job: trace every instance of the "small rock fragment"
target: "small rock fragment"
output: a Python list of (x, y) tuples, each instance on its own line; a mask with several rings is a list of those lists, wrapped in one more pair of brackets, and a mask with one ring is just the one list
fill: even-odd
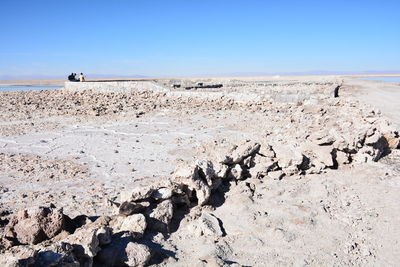
[(198, 218), (197, 226), (198, 230), (197, 230), (200, 235), (211, 236), (216, 237), (220, 237), (224, 236), (224, 232), (221, 228), (219, 219), (216, 217), (211, 213), (207, 212), (203, 212), (199, 219)]
[(285, 175), (285, 173), (283, 171), (279, 170), (276, 171), (268, 172), (268, 177), (269, 177), (275, 180), (281, 180)]
[(240, 180), (244, 178), (245, 178), (244, 175), (243, 170), (239, 164), (237, 164), (232, 168), (230, 170), (230, 178), (236, 180)]

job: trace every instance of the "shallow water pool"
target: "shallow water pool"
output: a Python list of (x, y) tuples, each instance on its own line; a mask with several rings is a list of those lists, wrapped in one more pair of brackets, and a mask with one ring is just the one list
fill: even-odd
[(62, 88), (62, 86), (58, 85), (0, 85), (0, 91), (21, 91), (40, 90), (53, 90)]
[(385, 76), (375, 76), (373, 77), (367, 77), (361, 78), (359, 79), (366, 80), (373, 80), (377, 81), (392, 82), (400, 82), (400, 76), (393, 76), (389, 77)]

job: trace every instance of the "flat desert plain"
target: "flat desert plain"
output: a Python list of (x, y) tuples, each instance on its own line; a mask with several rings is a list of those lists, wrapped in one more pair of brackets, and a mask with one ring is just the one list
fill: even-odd
[(308, 77), (254, 77), (162, 79), (147, 80), (166, 90), (130, 90), (121, 92), (86, 90), (83, 82), (80, 90), (53, 90), (14, 92), (0, 92), (0, 266), (324, 266), (396, 266), (400, 260), (400, 187), (399, 114), (400, 84), (361, 80), (354, 77), (334, 76)]

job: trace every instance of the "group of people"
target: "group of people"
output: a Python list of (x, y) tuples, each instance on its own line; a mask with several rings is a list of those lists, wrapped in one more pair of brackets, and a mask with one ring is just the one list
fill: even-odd
[(78, 74), (74, 73), (70, 73), (72, 74), (68, 76), (68, 80), (74, 82), (79, 82), (77, 81), (84, 82), (85, 80), (85, 76), (84, 78), (83, 72), (82, 74), (81, 72), (77, 80), (76, 75)]

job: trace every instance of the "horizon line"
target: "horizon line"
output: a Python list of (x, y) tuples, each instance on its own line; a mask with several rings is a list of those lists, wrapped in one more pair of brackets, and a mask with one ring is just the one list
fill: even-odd
[[(90, 73), (85, 75), (87, 79), (110, 78), (176, 78), (183, 77), (181, 78), (198, 77), (251, 77), (274, 76), (323, 76), (346, 75), (356, 76), (359, 75), (400, 75), (400, 70), (398, 71), (310, 71), (288, 72), (235, 72), (227, 73), (205, 74), (181, 75), (143, 75), (135, 74), (129, 75), (107, 74), (100, 74)], [(52, 80), (64, 79), (69, 75), (44, 75), (38, 74), (16, 75), (2, 74), (4, 75), (0, 75), (0, 80), (45, 80), (43, 79)]]

